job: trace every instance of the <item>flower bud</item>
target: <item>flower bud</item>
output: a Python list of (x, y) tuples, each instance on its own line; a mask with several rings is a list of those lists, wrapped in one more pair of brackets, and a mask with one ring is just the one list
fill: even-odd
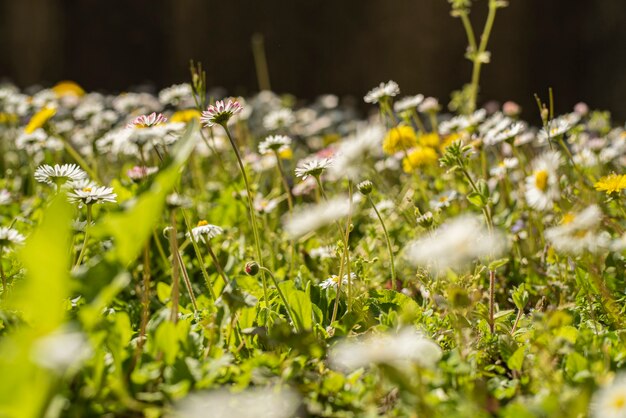
[(365, 195), (369, 195), (372, 191), (373, 189), (373, 185), (371, 181), (367, 180), (365, 180), (357, 185), (357, 188), (361, 194)]
[(258, 263), (254, 261), (249, 261), (251, 262), (246, 263), (245, 268), (244, 266), (245, 273), (251, 276), (253, 276), (257, 275), (260, 269)]

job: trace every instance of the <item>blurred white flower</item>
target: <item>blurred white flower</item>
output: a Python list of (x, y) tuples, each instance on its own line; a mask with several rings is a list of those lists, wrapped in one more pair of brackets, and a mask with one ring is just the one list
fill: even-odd
[(192, 90), (191, 85), (187, 83), (183, 83), (181, 84), (173, 85), (160, 91), (158, 97), (160, 102), (165, 105), (169, 104), (174, 106), (178, 106), (184, 102), (192, 102)]
[(290, 147), (292, 141), (290, 137), (282, 135), (272, 135), (265, 138), (259, 145), (258, 150), (261, 155), (265, 154), (272, 151), (280, 152), (286, 150)]
[(590, 409), (591, 417), (596, 418), (622, 418), (626, 417), (626, 375), (620, 375), (609, 385), (602, 388), (594, 394), (590, 404)]
[(312, 232), (337, 220), (348, 215), (350, 210), (350, 203), (347, 197), (336, 197), (327, 201), (296, 210), (292, 216), (287, 215), (284, 219), (284, 228), (287, 234), (292, 238), (298, 238), (310, 232)]
[[(327, 279), (323, 281), (319, 284), (320, 288), (325, 289), (325, 290), (330, 288), (337, 289), (339, 282), (339, 275), (332, 275)], [(341, 283), (342, 286), (348, 284), (348, 275), (344, 273)], [(356, 274), (351, 272), (350, 275), (350, 281), (353, 282), (356, 280)]]
[(12, 228), (8, 227), (0, 227), (0, 249), (7, 251), (11, 248), (11, 246), (24, 244), (25, 237), (16, 230)]
[(550, 228), (545, 231), (545, 237), (554, 247), (557, 251), (570, 254), (580, 254), (586, 251), (593, 253), (601, 252), (607, 250), (611, 245), (609, 233), (598, 231), (602, 217), (602, 213), (598, 206), (591, 205), (579, 213), (569, 213), (565, 215), (560, 225)]
[(273, 418), (291, 418), (295, 416), (301, 402), (300, 397), (294, 390), (283, 388), (267, 388), (251, 388), (239, 393), (234, 393), (224, 389), (207, 392), (198, 392), (190, 395), (177, 403), (173, 417), (178, 418)]
[(409, 110), (413, 110), (411, 109), (417, 110), (417, 108), (422, 102), (424, 100), (424, 96), (421, 94), (413, 96), (406, 96), (401, 99), (397, 100), (394, 104), (394, 110), (397, 112), (403, 112)]
[(562, 135), (566, 133), (572, 129), (580, 119), (580, 115), (574, 113), (564, 115), (554, 119), (548, 122), (547, 128), (543, 128), (538, 134), (537, 137), (540, 143), (544, 143), (548, 141), (548, 139), (553, 139)]
[(354, 136), (347, 138), (340, 143), (333, 159), (333, 163), (329, 171), (334, 178), (348, 178), (356, 182), (360, 181), (366, 167), (365, 163), (373, 156), (380, 154), (381, 144), (385, 134), (384, 128), (380, 125), (372, 125), (358, 131)]
[(406, 249), (406, 254), (409, 261), (416, 265), (427, 267), (435, 274), (448, 268), (457, 270), (464, 268), (477, 259), (489, 257), (496, 257), (502, 253), (506, 246), (505, 236), (498, 231), (489, 232), (479, 219), (473, 216), (460, 216), (447, 222), (437, 229), (432, 236), (425, 237), (411, 243)]
[(40, 366), (54, 371), (60, 374), (64, 373), (68, 368), (79, 365), (86, 360), (92, 355), (92, 349), (84, 334), (80, 332), (56, 332), (36, 340), (32, 348), (31, 355), (32, 360)]
[(313, 258), (324, 259), (331, 258), (335, 258), (336, 256), (337, 247), (333, 245), (323, 246), (311, 249), (309, 252), (310, 257)]
[(11, 194), (8, 190), (4, 189), (0, 189), (0, 206), (4, 205), (8, 205), (12, 202), (12, 198)]
[(275, 110), (267, 114), (263, 119), (263, 124), (264, 128), (270, 131), (290, 127), (295, 121), (295, 116), (292, 110), (287, 108), (283, 108), (281, 109)]
[(349, 372), (372, 364), (383, 363), (404, 367), (408, 363), (413, 363), (425, 368), (434, 368), (442, 356), (442, 351), (438, 344), (412, 329), (407, 328), (396, 334), (370, 335), (361, 339), (352, 338), (341, 341), (329, 351), (329, 360), (332, 367)]

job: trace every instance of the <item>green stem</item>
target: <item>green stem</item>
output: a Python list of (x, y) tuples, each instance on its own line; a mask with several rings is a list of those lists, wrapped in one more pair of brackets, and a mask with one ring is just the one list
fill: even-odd
[[(242, 177), (244, 181), (246, 189), (248, 202), (248, 209), (251, 225), (253, 232), (256, 250), (257, 260), (256, 260), (260, 267), (263, 267), (262, 251), (261, 250), (260, 241), (254, 208), (252, 194), (243, 162), (237, 146), (228, 128), (226, 123), (221, 124), (221, 125), (225, 131), (236, 156)], [(267, 291), (267, 286), (265, 274), (262, 271), (262, 283), (266, 309), (269, 307), (269, 301)]]
[(1, 256), (4, 250), (4, 249), (1, 245), (0, 248), (0, 275), (2, 282), (2, 297), (0, 298), (4, 299), (8, 292), (7, 282), (7, 278), (2, 264), (2, 258)]
[(391, 270), (391, 274), (393, 286), (395, 286), (396, 276), (394, 261), (393, 251), (391, 243), (387, 229), (381, 215), (376, 207), (376, 206), (369, 195), (367, 197), (369, 202), (374, 210), (378, 218), (383, 229), (387, 245), (390, 258)]
[(482, 64), (481, 59), (482, 55), (485, 53), (495, 18), (497, 8), (497, 4), (495, 0), (489, 0), (489, 10), (487, 19), (481, 37), (480, 44), (477, 51), (475, 49), (475, 54), (473, 58), (473, 64), (469, 108), (469, 113), (472, 113), (476, 109), (476, 105), (481, 68)]
[[(211, 297), (214, 301), (216, 298), (209, 276), (204, 266), (203, 257), (193, 233), (192, 228), (184, 209), (181, 208), (181, 213), (182, 213), (186, 228), (189, 232), (189, 237), (191, 242), (194, 249), (195, 254), (198, 260), (202, 274), (209, 291)], [(181, 263), (182, 265), (182, 258)]]
[(80, 252), (76, 263), (74, 267), (80, 266), (84, 256), (87, 246), (89, 231), (91, 226), (92, 216), (92, 205), (88, 203), (87, 208), (87, 219), (82, 247)]
[(206, 239), (207, 248), (210, 256), (217, 270), (219, 275), (221, 276), (224, 281), (225, 285), (228, 285), (229, 281), (218, 260), (216, 256), (211, 247), (209, 239)]

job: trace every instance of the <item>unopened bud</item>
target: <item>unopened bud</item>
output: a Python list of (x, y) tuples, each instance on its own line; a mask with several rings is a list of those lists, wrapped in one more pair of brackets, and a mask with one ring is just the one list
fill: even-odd
[(260, 269), (258, 263), (254, 261), (249, 261), (251, 262), (246, 263), (245, 268), (244, 266), (245, 273), (251, 276), (253, 276), (257, 275)]

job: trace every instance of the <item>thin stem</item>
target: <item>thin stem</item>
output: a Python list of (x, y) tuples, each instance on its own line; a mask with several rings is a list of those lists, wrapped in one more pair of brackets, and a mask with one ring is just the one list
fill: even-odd
[(6, 296), (8, 292), (7, 282), (7, 278), (2, 264), (2, 258), (1, 256), (4, 250), (4, 249), (1, 245), (0, 248), (0, 275), (2, 282), (2, 295), (1, 299), (5, 299)]
[(149, 317), (150, 280), (151, 276), (150, 265), (150, 254), (149, 250), (150, 240), (149, 238), (144, 247), (143, 258), (143, 264), (142, 281), (143, 289), (141, 297), (142, 312), (141, 315), (140, 332), (137, 350), (140, 352), (144, 345), (146, 336), (147, 325)]
[(178, 310), (180, 291), (179, 292), (180, 270), (180, 266), (177, 259), (174, 258), (174, 254), (178, 253), (178, 248), (176, 224), (176, 218), (175, 209), (172, 209), (170, 215), (170, 222), (171, 228), (169, 232), (170, 249), (172, 256), (172, 278), (171, 301), (172, 304), (170, 320), (176, 324), (178, 317)]
[(523, 314), (523, 309), (518, 309), (518, 312), (511, 331), (510, 333), (512, 336), (515, 332), (517, 328), (519, 322)]
[(462, 22), (466, 33), (471, 51), (475, 53), (477, 46), (474, 31), (472, 27), (471, 23), (469, 19), (468, 13), (464, 11), (460, 11), (459, 16)]
[(252, 37), (252, 46), (255, 65), (259, 87), (261, 91), (271, 89), (270, 85), (270, 81), (268, 68), (264, 45), (264, 40), (263, 35), (259, 33), (255, 33)]
[(92, 205), (87, 203), (87, 218), (84, 236), (83, 244), (76, 263), (74, 267), (80, 266), (84, 256), (87, 246), (89, 231), (91, 226), (92, 218)]
[[(236, 144), (225, 122), (220, 126), (222, 126), (225, 131), (235, 153), (242, 177), (243, 177), (246, 189), (248, 201), (248, 210), (254, 237), (257, 258), (257, 262), (262, 268), (263, 264), (262, 253), (260, 244), (260, 240), (254, 210), (252, 195), (248, 179), (240, 153)], [(265, 275), (262, 270), (262, 281), (266, 309), (269, 307), (269, 303), (267, 291), (267, 285)]]
[(282, 301), (285, 306), (289, 318), (293, 324), (296, 332), (299, 332), (299, 328), (297, 323), (294, 319), (292, 313), (291, 308), (284, 294), (280, 288), (277, 280), (271, 271), (265, 267), (259, 266), (260, 270), (268, 273), (275, 285), (280, 297)]
[(391, 269), (391, 273), (393, 286), (395, 286), (396, 276), (394, 261), (393, 251), (391, 243), (387, 229), (383, 220), (376, 206), (369, 195), (367, 197), (369, 202), (374, 210), (378, 218), (383, 229), (387, 245), (390, 258)]
[(229, 281), (229, 280), (222, 268), (216, 256), (211, 247), (209, 239), (206, 239), (207, 248), (210, 256), (215, 266), (217, 271), (224, 281), (225, 285), (228, 285)]
[(179, 251), (178, 251), (172, 256), (176, 257), (176, 258), (180, 266), (184, 282), (189, 294), (192, 304), (194, 311), (194, 313), (198, 311), (197, 303), (196, 300), (188, 273)]
[(491, 334), (494, 334), (495, 330), (495, 323), (494, 319), (495, 311), (495, 270), (489, 270), (489, 325)]
[(289, 211), (291, 214), (293, 211), (293, 200), (291, 192), (286, 175), (282, 166), (280, 156), (277, 150), (274, 150), (274, 152), (280, 176), (281, 176), (282, 183), (286, 193)]
[(473, 58), (473, 65), (469, 106), (469, 113), (473, 112), (476, 107), (477, 96), (482, 63), (482, 56), (485, 52), (496, 15), (497, 5), (496, 1), (490, 0), (489, 5), (489, 10), (488, 15), (481, 37), (480, 44), (477, 51), (475, 49), (475, 54)]
[[(208, 287), (209, 293), (212, 299), (215, 300), (216, 298), (211, 282), (205, 267), (204, 266), (203, 257), (193, 233), (192, 228), (184, 209), (181, 209), (186, 228), (189, 232), (189, 237), (191, 242), (194, 249), (195, 254), (199, 262), (200, 268), (207, 287)], [(181, 261), (182, 264), (182, 258)]]

